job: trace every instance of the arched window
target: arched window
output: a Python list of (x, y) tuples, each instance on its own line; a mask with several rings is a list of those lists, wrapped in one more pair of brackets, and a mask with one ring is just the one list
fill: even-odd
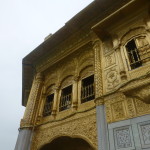
[(94, 99), (95, 98), (94, 85), (94, 75), (90, 75), (92, 76), (87, 77), (83, 79), (82, 78), (81, 87), (81, 103), (83, 103)]
[(43, 116), (47, 116), (51, 115), (52, 111), (53, 104), (54, 100), (54, 86), (56, 85), (52, 84), (54, 85), (49, 86), (46, 91), (47, 91), (46, 94), (44, 107), (43, 112)]
[(53, 103), (54, 98), (54, 94), (51, 94), (47, 96), (46, 99), (45, 106), (44, 104), (43, 116), (47, 116), (51, 115)]
[(61, 94), (59, 104), (59, 111), (61, 111), (71, 108), (72, 100), (72, 95), (73, 85), (72, 87), (73, 83), (73, 75), (70, 75), (68, 76), (62, 80), (61, 85)]
[(133, 38), (131, 40), (127, 42), (125, 46), (127, 54), (128, 59), (129, 69), (133, 69), (137, 68), (141, 66), (147, 62), (150, 61), (150, 46), (146, 38), (146, 36), (141, 36)]
[(71, 107), (72, 95), (72, 85), (71, 85), (69, 86), (68, 86), (62, 89), (60, 101), (59, 106), (59, 111), (62, 111), (70, 108)]

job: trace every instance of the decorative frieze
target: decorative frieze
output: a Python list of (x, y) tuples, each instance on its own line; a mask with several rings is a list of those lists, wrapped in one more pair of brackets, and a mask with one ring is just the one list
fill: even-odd
[(101, 96), (103, 92), (102, 83), (102, 73), (101, 60), (100, 55), (101, 57), (100, 41), (96, 41), (93, 46), (95, 58), (95, 62), (94, 73), (95, 77), (94, 75), (95, 79), (95, 96), (96, 98)]
[(140, 136), (142, 147), (143, 148), (150, 148), (150, 121), (146, 121), (148, 122), (143, 122), (138, 124), (138, 125)]
[(97, 143), (96, 124), (96, 116), (95, 112), (92, 111), (77, 115), (71, 118), (65, 120), (54, 122), (50, 124), (44, 125), (36, 129), (36, 133), (33, 138), (32, 148), (30, 149), (35, 150), (36, 150), (40, 148), (42, 146), (46, 144), (51, 142), (54, 139), (61, 136), (68, 136), (74, 138), (81, 138), (85, 140), (95, 149), (97, 148)]
[(115, 64), (116, 63), (115, 54), (113, 53), (110, 54), (105, 57), (105, 66), (106, 68), (111, 66)]
[(106, 83), (106, 90), (107, 92), (111, 90), (114, 90), (119, 84), (119, 73), (117, 68), (115, 67), (113, 67), (105, 71), (105, 75), (104, 78), (106, 79), (104, 79)]
[(139, 100), (139, 99), (127, 97), (121, 93), (119, 94), (116, 93), (114, 97), (113, 94), (111, 98), (111, 96), (106, 97), (105, 100), (106, 111), (107, 121), (108, 123), (117, 121), (121, 120), (125, 120), (131, 118), (137, 117), (143, 115), (149, 114), (150, 112), (150, 104), (147, 104), (142, 101)]

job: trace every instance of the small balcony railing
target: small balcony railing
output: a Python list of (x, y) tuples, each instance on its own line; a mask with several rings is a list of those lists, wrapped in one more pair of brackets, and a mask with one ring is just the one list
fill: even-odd
[(83, 87), (82, 86), (81, 95), (81, 102), (83, 103), (91, 100), (95, 98), (94, 85), (94, 83)]
[(53, 102), (48, 102), (50, 103), (46, 103), (44, 107), (43, 116), (46, 116), (51, 115), (52, 110)]
[(131, 69), (134, 69), (138, 67), (143, 66), (141, 65), (149, 61), (150, 61), (150, 48), (147, 44), (146, 46), (141, 47), (138, 49), (136, 48), (132, 50), (128, 51), (128, 55), (130, 63)]
[(61, 111), (68, 109), (72, 106), (71, 105), (72, 94), (66, 94), (68, 95), (63, 95), (61, 98), (59, 108), (60, 112)]

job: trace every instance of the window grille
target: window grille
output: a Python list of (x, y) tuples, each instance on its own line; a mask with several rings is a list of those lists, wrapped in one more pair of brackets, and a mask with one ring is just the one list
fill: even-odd
[[(135, 39), (133, 39), (126, 44), (126, 48), (128, 56), (129, 62), (131, 69), (134, 69), (139, 67), (143, 65), (142, 64), (148, 61), (150, 57), (150, 48), (148, 43), (143, 43), (141, 44), (140, 40), (142, 40), (139, 38)], [(139, 43), (139, 41), (140, 42), (140, 46)], [(142, 39), (143, 40), (144, 40), (146, 39)]]
[(95, 98), (94, 85), (94, 75), (91, 76), (86, 78), (82, 80), (81, 95), (81, 103), (83, 103), (94, 99)]
[(52, 95), (48, 95), (46, 99), (45, 106), (44, 104), (43, 116), (47, 116), (51, 115), (52, 109), (53, 104), (54, 94), (50, 94)]
[(62, 111), (70, 108), (71, 107), (72, 93), (72, 85), (67, 87), (63, 89), (62, 88), (61, 98), (60, 99), (59, 110)]

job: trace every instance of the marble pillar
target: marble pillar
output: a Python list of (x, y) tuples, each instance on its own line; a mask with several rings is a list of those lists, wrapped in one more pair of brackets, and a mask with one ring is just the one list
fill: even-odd
[(16, 150), (30, 150), (31, 141), (32, 135), (32, 130), (30, 129), (20, 129), (19, 132), (16, 144), (15, 149)]

